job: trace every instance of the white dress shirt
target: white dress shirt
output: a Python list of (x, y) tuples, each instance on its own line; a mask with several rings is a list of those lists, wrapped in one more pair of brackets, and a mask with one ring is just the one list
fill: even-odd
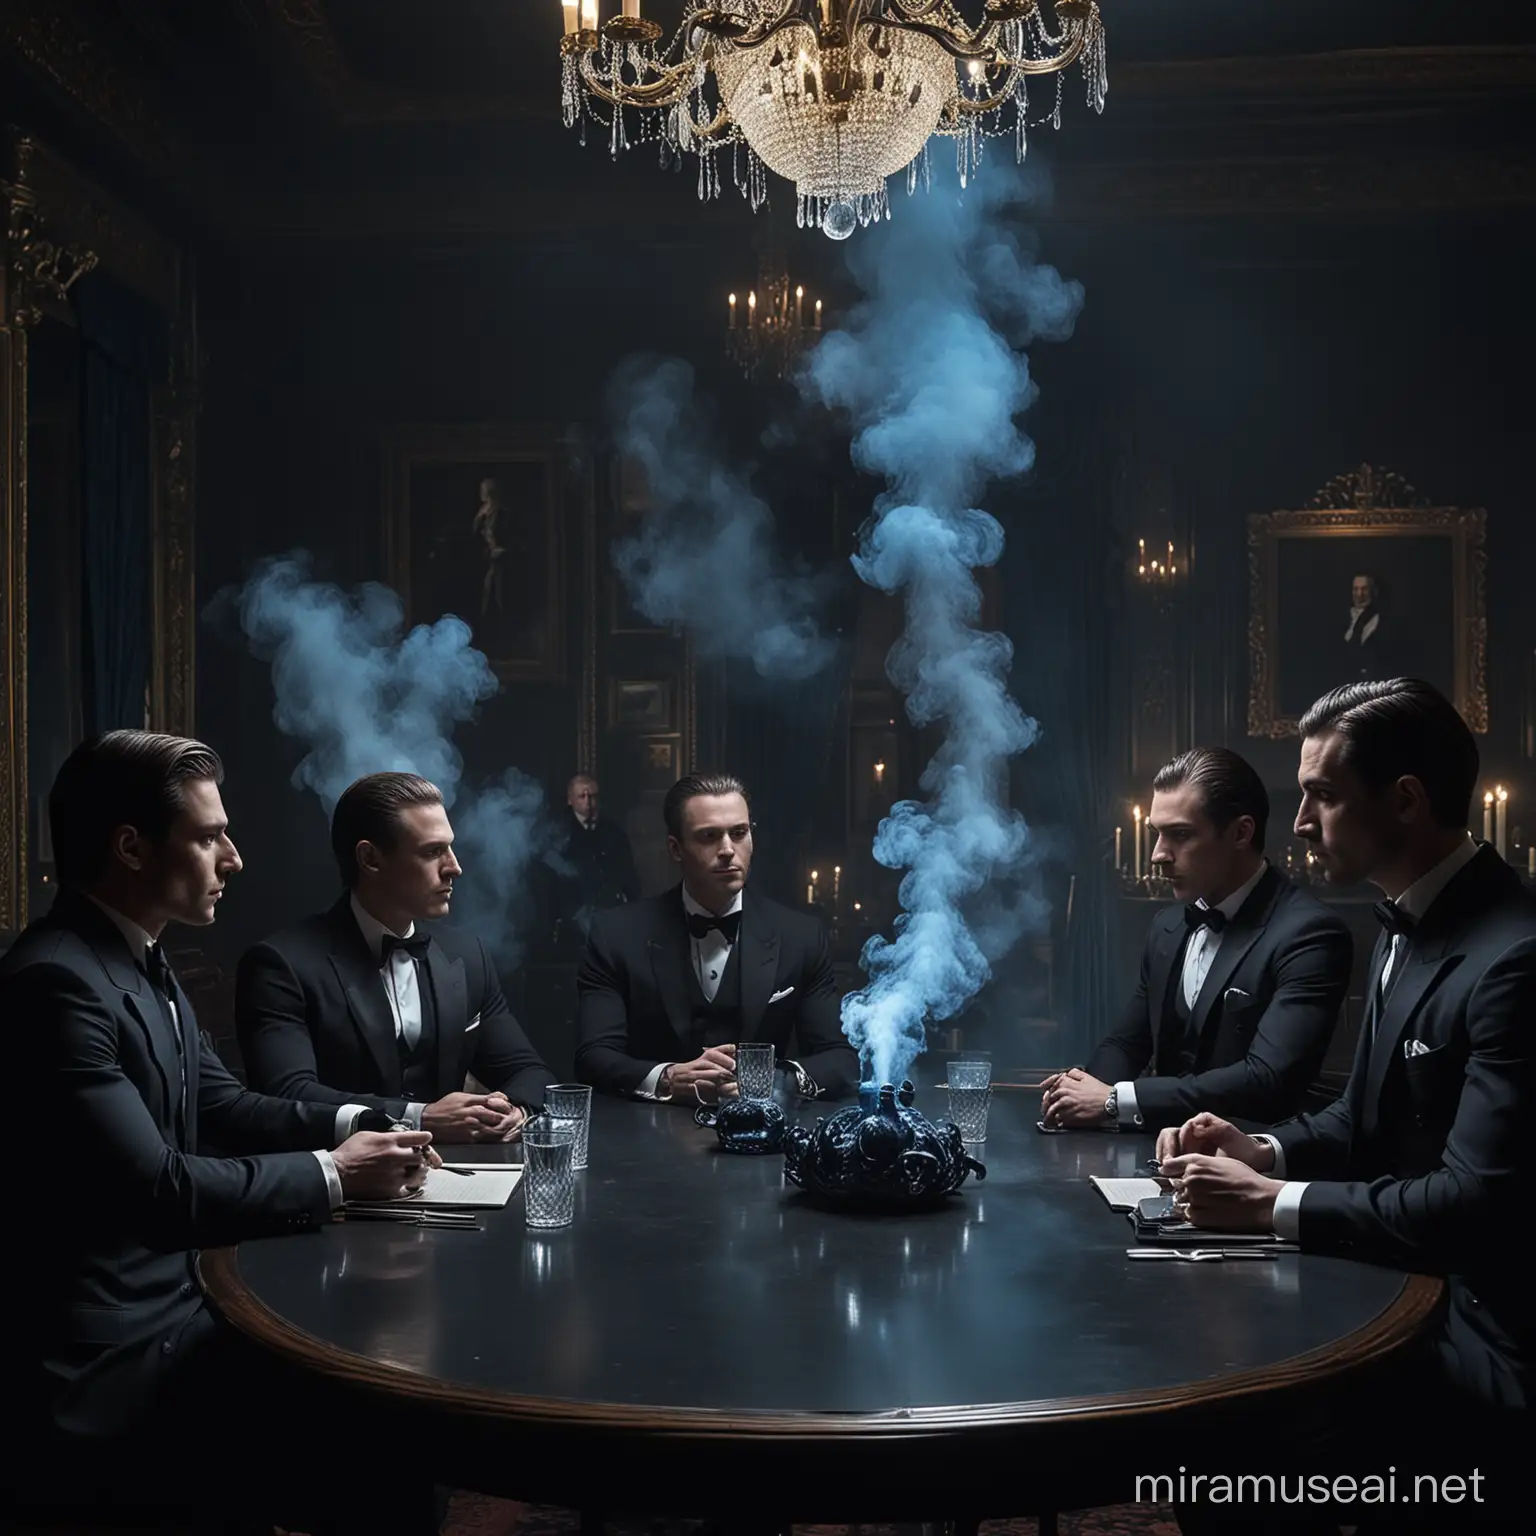
[[(689, 935), (691, 961), (696, 977), (707, 1000), (712, 1001), (717, 993), (732, 947), (719, 929), (710, 929), (702, 939)], [(671, 1095), (662, 1096), (657, 1091), (662, 1073), (673, 1063), (663, 1062), (654, 1067), (636, 1091), (636, 1097), (654, 1100), (670, 1099)], [(686, 915), (714, 916), (695, 900), (683, 886), (682, 898)], [(740, 914), (743, 903), (743, 893), (739, 890), (722, 915)]]
[[(1394, 904), (1410, 918), (1419, 921), (1448, 884), (1476, 855), (1478, 846), (1469, 833), (1453, 852), (1422, 876), (1398, 897)], [(1276, 1196), (1273, 1227), (1276, 1235), (1288, 1241), (1299, 1241), (1299, 1215), (1303, 1195), (1309, 1181), (1287, 1181)], [(1408, 943), (1402, 935), (1393, 933), (1376, 987), (1384, 998), (1388, 983)], [(1254, 1138), (1269, 1146), (1275, 1157), (1269, 1176), (1284, 1180), (1285, 1174), (1283, 1151), (1275, 1137), (1261, 1133)], [(1369, 1010), (1374, 1022), (1379, 1010), (1373, 1006)]]
[[(1346, 643), (1355, 640), (1355, 631), (1363, 614), (1369, 610), (1365, 608), (1351, 607), (1350, 612), (1350, 622), (1344, 636)], [(1359, 636), (1361, 643), (1368, 641), (1379, 625), (1380, 613), (1372, 615), (1365, 625)]]
[[(392, 932), (363, 907), (354, 893), (350, 903), (353, 915), (379, 969), (389, 1003), (397, 1040), (403, 1042), (407, 1051), (413, 1051), (420, 1039), (422, 1027), (422, 1011), (418, 963), (407, 951), (397, 948), (391, 951), (388, 961), (383, 956), (384, 938)], [(403, 1122), (416, 1130), (420, 1129), (424, 1103), (407, 1103)], [(414, 923), (410, 923), (404, 933), (395, 936), (405, 940), (414, 937)], [(344, 1106), (354, 1118), (359, 1106)]]
[[(141, 927), (112, 907), (91, 896), (92, 901), (114, 924), (122, 934), (132, 955), (142, 964), (147, 964), (148, 952), (155, 942)], [(313, 1154), (319, 1162), (324, 1174), (333, 1212), (339, 1210), (344, 1203), (344, 1195), (334, 1160), (329, 1151), (315, 1149)], [(166, 1001), (179, 1042), (184, 1041), (178, 1007), (173, 998)], [(346, 1132), (341, 1130), (342, 1114), (351, 1115), (356, 1107), (344, 1107), (337, 1117), (336, 1141), (345, 1139)], [(182, 1087), (185, 1094), (185, 1046), (182, 1042)], [(195, 1105), (188, 1111), (195, 1114)]]
[[(1184, 950), (1181, 985), (1186, 1005), (1192, 1012), (1225, 935), (1206, 924), (1193, 931)], [(1269, 866), (1267, 860), (1263, 860), (1254, 874), (1215, 908), (1229, 923), (1260, 882)], [(1124, 1128), (1138, 1128), (1141, 1123), (1133, 1082), (1116, 1083), (1118, 1124)], [(1206, 908), (1207, 904), (1201, 897), (1195, 905)]]

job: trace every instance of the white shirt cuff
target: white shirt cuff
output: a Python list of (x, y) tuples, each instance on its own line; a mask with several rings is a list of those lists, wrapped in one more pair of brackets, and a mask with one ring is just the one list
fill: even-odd
[(1133, 1083), (1129, 1082), (1121, 1082), (1114, 1085), (1117, 1096), (1117, 1116), (1119, 1125), (1123, 1128), (1135, 1129), (1142, 1125), (1142, 1118), (1140, 1114)]
[(1277, 1139), (1265, 1133), (1254, 1133), (1253, 1138), (1256, 1142), (1267, 1146), (1273, 1151), (1273, 1161), (1271, 1167), (1265, 1171), (1266, 1176), (1281, 1180), (1285, 1180), (1285, 1159), (1283, 1151)]
[(635, 1091), (635, 1097), (660, 1102), (670, 1101), (670, 1093), (664, 1100), (659, 1096), (657, 1091), (662, 1074), (671, 1063), (663, 1062), (656, 1065)]
[(345, 1199), (339, 1175), (330, 1152), (323, 1150), (315, 1150), (313, 1154), (319, 1162), (325, 1177), (333, 1215), (344, 1206)]
[(412, 1129), (418, 1131), (422, 1129), (421, 1123), (425, 1105), (420, 1103), (407, 1103), (403, 1119)]
[(1275, 1200), (1272, 1223), (1275, 1234), (1284, 1241), (1299, 1242), (1299, 1214), (1303, 1193), (1308, 1186), (1306, 1181), (1291, 1181), (1284, 1183)]
[(357, 1118), (366, 1111), (366, 1106), (355, 1104), (343, 1104), (338, 1108), (334, 1124), (333, 1135), (334, 1143), (338, 1146), (355, 1132)]

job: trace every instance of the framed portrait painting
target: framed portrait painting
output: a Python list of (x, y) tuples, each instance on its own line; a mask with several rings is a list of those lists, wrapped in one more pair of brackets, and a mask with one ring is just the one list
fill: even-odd
[(405, 603), (409, 624), (429, 623), (451, 613), (469, 624), (473, 642), (503, 680), (560, 681), (565, 676), (559, 504), (564, 461), (555, 429), (487, 426), (415, 429), (390, 434), (385, 443), (386, 539), (390, 579)]
[(1451, 699), (1474, 732), (1487, 731), (1485, 569), (1485, 511), (1421, 504), (1401, 479), (1364, 466), (1324, 488), (1307, 509), (1249, 516), (1250, 656), (1249, 736), (1277, 737), (1296, 734), (1299, 718), (1316, 698), (1348, 682), (1410, 675), (1431, 682)]

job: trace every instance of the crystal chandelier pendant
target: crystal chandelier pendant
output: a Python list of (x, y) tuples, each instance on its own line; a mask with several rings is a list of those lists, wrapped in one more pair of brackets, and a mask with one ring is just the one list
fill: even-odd
[(561, 115), (584, 136), (589, 121), (606, 130), (613, 155), (642, 143), (660, 144), (664, 155), (698, 155), (700, 199), (719, 195), (721, 153), (728, 157), (732, 178), (755, 212), (766, 202), (769, 171), (795, 185), (798, 226), (817, 227), (837, 241), (891, 214), (887, 178), (906, 169), (909, 193), (927, 182), (927, 147), (936, 137), (954, 138), (962, 187), (979, 167), (986, 138), (1010, 134), (1020, 161), (1026, 152), (1030, 76), (1056, 75), (1055, 101), (1045, 121), (1059, 127), (1063, 70), (1081, 64), (1091, 106), (1102, 112), (1107, 86), (1104, 31), (1096, 0), (686, 0), (683, 23), (669, 39), (641, 10), (640, 0), (621, 0), (624, 13), (600, 20), (600, 0), (563, 0)]
[(757, 286), (748, 292), (744, 307), (733, 292), (728, 298), (727, 354), (749, 381), (767, 377), (782, 380), (790, 377), (804, 352), (821, 337), (823, 309), (821, 300), (807, 298), (803, 285), (792, 284), (781, 248), (769, 245), (761, 260)]

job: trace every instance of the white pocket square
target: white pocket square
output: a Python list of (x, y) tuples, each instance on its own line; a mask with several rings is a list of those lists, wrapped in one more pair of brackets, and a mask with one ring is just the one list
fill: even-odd
[(481, 1016), (478, 1012), (469, 1022), (466, 1026), (465, 1033), (478, 1028), (481, 1022)]
[(1405, 1058), (1410, 1058), (1430, 1054), (1429, 1049), (1421, 1040), (1411, 1038), (1403, 1042), (1403, 1046)]
[(768, 1001), (770, 1005), (779, 1001), (791, 995), (795, 990), (793, 985), (772, 994)]
[(1251, 1000), (1251, 994), (1239, 988), (1228, 988), (1224, 994), (1224, 1002), (1230, 1004), (1240, 1004)]

